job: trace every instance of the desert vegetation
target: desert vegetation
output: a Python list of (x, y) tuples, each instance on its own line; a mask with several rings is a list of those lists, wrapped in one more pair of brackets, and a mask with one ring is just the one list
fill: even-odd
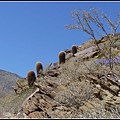
[[(104, 59), (111, 60), (116, 57), (120, 55), (119, 48), (120, 34), (116, 32), (120, 24), (119, 15), (118, 16), (118, 20), (114, 23), (103, 13), (96, 9), (92, 9), (89, 11), (82, 11), (84, 10), (73, 11), (71, 15), (73, 19), (77, 20), (77, 24), (72, 24), (66, 25), (66, 29), (76, 29), (81, 30), (85, 32), (91, 36), (91, 39), (79, 46), (72, 45), (71, 50), (60, 51), (58, 54), (58, 61), (52, 65), (52, 63), (48, 64), (44, 70), (41, 62), (36, 62), (35, 66), (37, 75), (36, 76), (33, 70), (28, 71), (26, 79), (18, 80), (16, 82), (17, 86), (13, 87), (16, 93), (17, 94), (12, 94), (8, 96), (4, 97), (4, 100), (9, 99), (9, 103), (4, 101), (4, 111), (2, 106), (0, 106), (3, 111), (3, 116), (8, 113), (8, 108), (10, 108), (11, 115), (9, 115), (9, 118), (21, 118), (19, 117), (28, 118), (120, 118), (120, 71), (119, 73), (120, 67), (119, 62), (108, 61), (100, 62), (96, 64), (96, 60)], [(104, 25), (104, 23), (101, 19), (101, 14), (103, 19), (107, 22), (110, 28), (111, 34), (108, 30)], [(95, 23), (97, 30), (97, 35), (93, 27), (92, 27)], [(2, 103), (3, 101), (3, 97), (0, 101)], [(100, 39), (97, 38), (99, 34)]]

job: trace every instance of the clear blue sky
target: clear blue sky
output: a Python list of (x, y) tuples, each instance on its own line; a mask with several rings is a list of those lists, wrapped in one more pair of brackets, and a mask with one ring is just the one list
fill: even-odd
[(35, 67), (36, 61), (40, 61), (45, 69), (46, 65), (52, 62), (53, 63), (58, 61), (58, 53), (63, 50), (66, 49), (70, 49), (73, 44), (78, 46), (79, 45), (80, 45), (89, 39), (89, 36), (81, 31), (73, 30), (71, 31), (64, 28), (65, 25), (72, 22), (73, 21), (69, 13), (73, 10), (81, 9), (85, 9), (89, 10), (92, 6), (93, 7), (99, 8), (108, 15), (114, 17), (114, 14), (120, 10), (120, 3), (118, 2), (83, 2), (33, 2), (19, 2), (15, 1), (17, 2), (0, 2), (0, 69), (15, 73), (23, 77), (26, 77), (28, 71), (30, 70), (34, 70), (36, 74)]

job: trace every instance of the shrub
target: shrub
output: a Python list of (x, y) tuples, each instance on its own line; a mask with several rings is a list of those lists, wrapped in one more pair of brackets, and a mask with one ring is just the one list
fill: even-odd
[[(86, 83), (86, 78), (80, 78), (80, 76), (83, 76), (84, 77), (80, 70), (83, 68), (81, 67), (80, 66), (79, 62), (75, 62), (67, 61), (66, 63), (62, 65), (62, 69), (61, 74), (57, 77), (56, 82), (57, 83), (61, 86), (60, 90), (57, 95), (56, 94), (55, 100), (62, 104), (66, 105), (68, 107), (75, 107), (77, 108), (79, 107), (84, 103), (82, 102), (92, 98), (93, 96), (94, 91), (94, 87), (88, 80)], [(77, 58), (72, 59), (74, 60)]]
[(93, 85), (88, 82), (84, 83), (83, 83), (79, 81), (75, 82), (72, 82), (68, 85), (70, 86), (65, 87), (67, 88), (59, 92), (55, 98), (55, 100), (62, 104), (66, 105), (68, 107), (75, 107), (77, 108), (81, 106), (82, 104), (83, 106), (83, 101), (86, 101), (90, 99), (94, 96), (93, 93), (94, 90)]

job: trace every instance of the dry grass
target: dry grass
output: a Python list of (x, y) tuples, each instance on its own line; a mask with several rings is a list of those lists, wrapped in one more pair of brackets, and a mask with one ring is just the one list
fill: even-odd
[(67, 88), (59, 92), (55, 98), (55, 100), (62, 104), (63, 105), (67, 106), (68, 107), (72, 107), (79, 108), (82, 104), (83, 106), (83, 101), (86, 101), (93, 97), (94, 97), (93, 90), (94, 92), (94, 90), (93, 86), (89, 83), (73, 82), (68, 85), (70, 86), (65, 87)]
[(21, 110), (21, 107), (23, 106), (21, 106), (24, 100), (31, 94), (32, 94), (35, 89), (33, 88), (31, 88), (26, 90), (20, 95), (15, 95), (15, 93), (12, 93), (0, 99), (0, 115), (3, 115), (8, 112), (9, 113), (14, 114)]
[(94, 110), (90, 110), (84, 113), (79, 117), (84, 118), (95, 118), (93, 119), (98, 118), (120, 118), (120, 104), (112, 106), (108, 106), (110, 107), (107, 106), (107, 108), (104, 104), (101, 104), (101, 107), (98, 108)]
[(59, 85), (63, 85), (64, 87), (64, 89), (58, 92), (57, 97), (56, 95), (55, 100), (66, 106), (71, 106), (76, 108), (80, 107), (83, 103), (82, 102), (87, 100), (93, 97), (94, 95), (93, 96), (94, 90), (94, 86), (89, 82), (87, 81), (86, 83), (86, 79), (80, 79), (80, 75), (81, 76), (83, 75), (79, 69), (80, 65), (79, 67), (78, 63), (70, 62), (68, 62), (66, 63), (61, 66), (62, 68), (62, 70), (60, 76), (56, 79), (56, 82), (60, 83), (59, 84)]

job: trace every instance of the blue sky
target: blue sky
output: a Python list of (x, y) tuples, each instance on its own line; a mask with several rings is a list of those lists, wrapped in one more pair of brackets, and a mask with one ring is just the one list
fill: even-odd
[(0, 69), (15, 73), (23, 77), (26, 77), (28, 71), (30, 70), (34, 70), (36, 74), (35, 67), (36, 61), (40, 61), (45, 69), (46, 65), (52, 62), (53, 63), (58, 61), (58, 54), (59, 52), (64, 50), (65, 49), (70, 49), (73, 44), (78, 46), (79, 45), (80, 45), (89, 39), (89, 36), (81, 31), (77, 30), (67, 30), (63, 27), (67, 24), (73, 22), (73, 21), (70, 15), (70, 12), (74, 10), (80, 9), (84, 9), (88, 10), (92, 7), (101, 8), (102, 11), (108, 15), (112, 17), (120, 10), (120, 3), (118, 2), (94, 2), (58, 2), (33, 2), (28, 2), (30, 1), (24, 2), (14, 2), (0, 2), (0, 57)]

